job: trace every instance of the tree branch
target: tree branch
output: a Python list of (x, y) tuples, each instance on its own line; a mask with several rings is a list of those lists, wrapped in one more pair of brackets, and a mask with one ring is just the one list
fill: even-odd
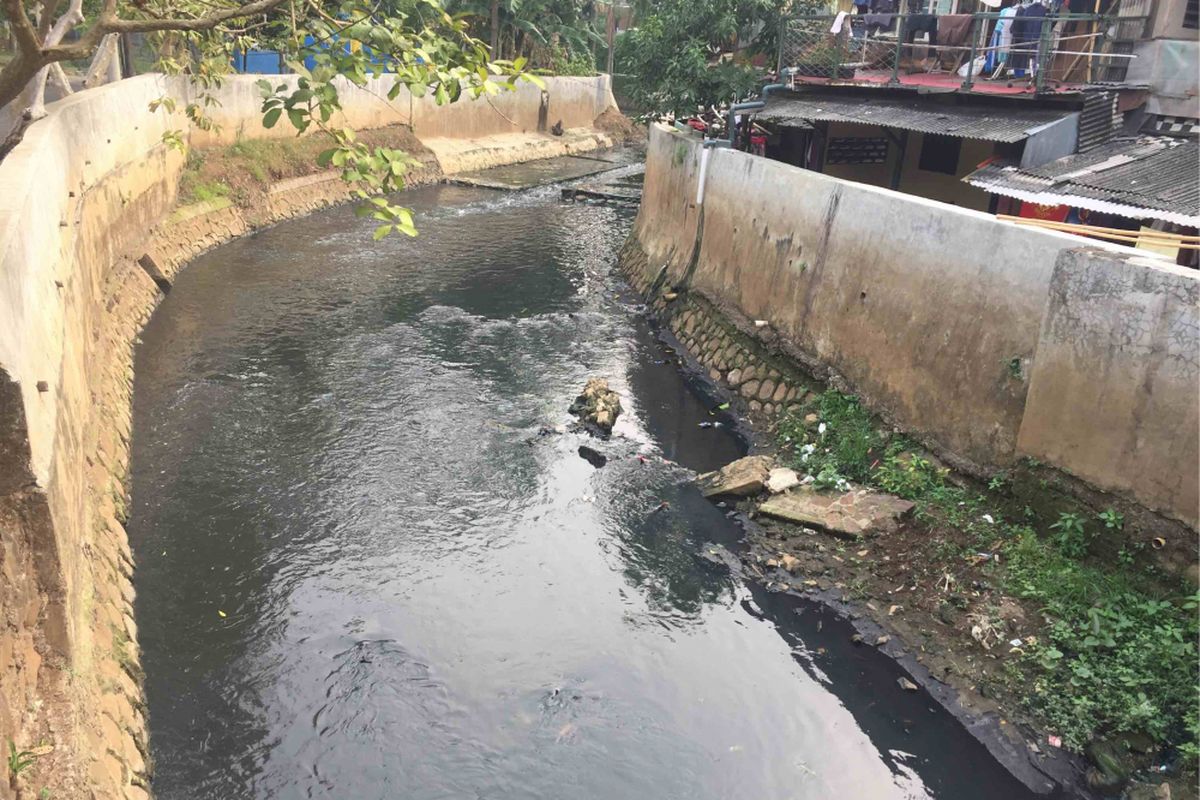
[(227, 9), (196, 18), (153, 19), (143, 20), (125, 20), (114, 18), (101, 21), (107, 32), (129, 33), (167, 31), (203, 31), (210, 30), (227, 21), (266, 12), (283, 4), (287, 0), (257, 0), (245, 5)]
[(36, 52), (40, 47), (41, 42), (34, 27), (26, 14), (22, 0), (2, 0), (2, 6), (10, 23), (19, 48), (24, 53)]

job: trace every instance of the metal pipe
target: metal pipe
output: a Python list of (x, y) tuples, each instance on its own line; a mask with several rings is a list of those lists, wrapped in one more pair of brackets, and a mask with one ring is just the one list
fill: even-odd
[(727, 121), (728, 141), (730, 146), (734, 146), (736, 133), (735, 120), (736, 112), (743, 111), (760, 110), (765, 107), (767, 98), (771, 92), (787, 88), (787, 84), (781, 83), (767, 85), (763, 87), (760, 100), (751, 101), (734, 104), (729, 108)]

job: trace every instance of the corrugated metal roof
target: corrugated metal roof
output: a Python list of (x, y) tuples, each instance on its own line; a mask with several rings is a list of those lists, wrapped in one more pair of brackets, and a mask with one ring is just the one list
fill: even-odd
[(1142, 136), (1115, 140), (1085, 153), (1076, 154), (1037, 167), (1022, 169), (1012, 165), (991, 164), (965, 177), (967, 183), (990, 192), (1048, 205), (1064, 204), (1137, 219), (1157, 219), (1193, 227), (1200, 226), (1200, 144), (1194, 140)]
[(884, 97), (872, 97), (865, 93), (845, 94), (812, 93), (798, 96), (771, 96), (758, 116), (760, 120), (785, 123), (792, 120), (847, 122), (882, 126), (911, 131), (999, 142), (1018, 142), (1027, 138), (1036, 129), (1071, 116), (1074, 112), (1052, 109), (950, 104), (930, 99), (925, 101)]

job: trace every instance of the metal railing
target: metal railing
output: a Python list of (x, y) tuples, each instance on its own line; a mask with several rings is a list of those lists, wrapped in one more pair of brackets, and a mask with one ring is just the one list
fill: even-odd
[[(1064, 14), (1028, 19), (992, 12), (939, 18), (928, 14), (800, 15), (784, 19), (779, 35), (778, 74), (789, 74), (793, 83), (815, 82), (899, 85), (932, 81), (970, 92), (986, 83), (1022, 86), (1042, 92), (1068, 84), (1088, 84), (1124, 81), (1133, 43), (1143, 37), (1147, 16)], [(922, 73), (933, 77), (915, 80), (905, 78)], [(1007, 26), (1008, 37), (996, 33), (997, 27)]]

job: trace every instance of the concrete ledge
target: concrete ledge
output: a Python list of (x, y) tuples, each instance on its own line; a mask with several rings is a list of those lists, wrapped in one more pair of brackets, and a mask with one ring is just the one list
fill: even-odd
[(589, 152), (613, 146), (612, 140), (608, 135), (590, 128), (568, 129), (562, 137), (533, 133), (514, 133), (496, 134), (476, 139), (458, 139), (446, 137), (423, 138), (421, 142), (434, 153), (445, 175), (451, 175), (527, 161)]
[(1105, 490), (1130, 493), (1148, 507), (1196, 527), (1200, 497), (1200, 415), (1196, 404), (1200, 381), (1200, 282), (1192, 271), (1141, 257), (1117, 258), (1106, 252), (1087, 249), (1063, 252), (1057, 260), (1044, 313), (1019, 438), (1020, 452), (1050, 463), (1066, 465), (1077, 476)]

